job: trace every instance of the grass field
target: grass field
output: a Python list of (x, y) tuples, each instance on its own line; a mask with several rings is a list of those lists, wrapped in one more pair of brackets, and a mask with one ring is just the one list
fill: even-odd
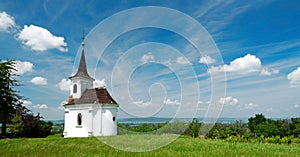
[[(300, 156), (300, 145), (298, 144), (287, 145), (273, 144), (234, 143), (232, 143), (212, 140), (196, 139), (190, 137), (182, 136), (180, 137), (170, 144), (153, 151), (134, 153), (136, 152), (128, 152), (112, 148), (113, 147), (108, 146), (96, 138), (71, 138), (65, 139), (58, 136), (52, 136), (52, 137), (41, 139), (32, 139), (28, 138), (20, 139), (0, 139), (0, 156), (10, 157), (11, 156), (18, 156), (22, 157), (27, 156), (33, 157), (60, 156), (66, 157), (67, 156), (106, 156), (110, 157), (117, 156), (129, 156), (127, 157), (136, 156), (176, 156), (180, 157), (189, 156), (199, 157), (204, 156), (219, 156), (260, 156), (264, 157), (269, 156), (280, 156), (285, 157)], [(130, 143), (134, 142), (142, 145), (143, 143), (148, 141), (144, 139), (154, 139), (158, 136), (161, 140), (172, 138), (176, 135), (120, 135), (122, 136), (110, 137), (103, 137), (102, 140), (112, 140), (121, 145), (131, 147)]]

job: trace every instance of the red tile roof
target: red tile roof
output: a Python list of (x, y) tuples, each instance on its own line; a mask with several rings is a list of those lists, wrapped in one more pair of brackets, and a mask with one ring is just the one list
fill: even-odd
[(119, 106), (118, 105), (116, 102), (110, 95), (106, 89), (107, 88), (96, 88), (92, 89), (88, 89), (86, 90), (85, 91), (79, 99), (77, 99), (69, 98), (66, 105), (83, 104), (95, 104), (110, 105), (108, 104), (115, 105)]

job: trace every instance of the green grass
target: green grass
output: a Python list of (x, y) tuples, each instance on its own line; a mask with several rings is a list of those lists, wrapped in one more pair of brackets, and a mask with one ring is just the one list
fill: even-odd
[(285, 157), (300, 156), (300, 144), (294, 144), (291, 145), (269, 144), (239, 143), (225, 142), (214, 140), (195, 139), (190, 137), (183, 136), (178, 138), (170, 144), (156, 150), (145, 152), (129, 152), (116, 149), (105, 144), (101, 141), (109, 142), (123, 149), (127, 149), (131, 150), (137, 146), (143, 147), (148, 141), (148, 145), (162, 145), (162, 141), (171, 139), (177, 136), (174, 135), (120, 135), (122, 136), (110, 137), (101, 137), (100, 140), (96, 138), (69, 138), (65, 139), (58, 136), (53, 136), (48, 138), (40, 139), (27, 138), (21, 139), (0, 139), (0, 156), (10, 157), (11, 156), (18, 156), (22, 157), (27, 156), (33, 157), (61, 156), (65, 157), (68, 156), (129, 156), (127, 157), (136, 156), (179, 156), (177, 157), (192, 156), (198, 157), (205, 156), (219, 156), (264, 156), (262, 157), (271, 156), (281, 156)]

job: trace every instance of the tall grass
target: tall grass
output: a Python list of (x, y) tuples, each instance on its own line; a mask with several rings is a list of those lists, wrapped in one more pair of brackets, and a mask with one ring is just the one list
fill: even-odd
[(162, 140), (175, 137), (173, 135), (120, 135), (122, 136), (108, 137), (102, 137), (99, 139), (94, 137), (88, 138), (69, 138), (65, 139), (58, 136), (53, 136), (49, 138), (31, 139), (33, 138), (19, 139), (4, 139), (0, 140), (0, 156), (10, 157), (11, 156), (28, 156), (32, 157), (63, 156), (63, 157), (70, 156), (122, 156), (128, 157), (141, 156), (183, 156), (193, 156), (197, 157), (206, 156), (261, 156), (290, 156), (300, 156), (300, 144), (294, 144), (289, 145), (283, 144), (280, 145), (276, 144), (263, 144), (245, 143), (225, 142), (213, 140), (207, 140), (182, 136), (178, 138), (170, 144), (155, 150), (146, 152), (136, 152), (138, 153), (124, 151), (113, 148), (103, 143), (102, 141), (114, 140), (117, 144), (130, 147), (134, 141), (135, 142), (141, 145), (145, 144), (145, 139), (157, 138)]

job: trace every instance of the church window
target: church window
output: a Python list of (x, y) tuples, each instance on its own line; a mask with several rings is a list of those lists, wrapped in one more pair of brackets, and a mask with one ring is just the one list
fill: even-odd
[(77, 84), (74, 84), (73, 89), (73, 93), (76, 93), (77, 91)]
[(115, 121), (116, 117), (113, 117), (112, 120)]
[(82, 124), (82, 114), (80, 112), (77, 117), (77, 123), (80, 127)]

